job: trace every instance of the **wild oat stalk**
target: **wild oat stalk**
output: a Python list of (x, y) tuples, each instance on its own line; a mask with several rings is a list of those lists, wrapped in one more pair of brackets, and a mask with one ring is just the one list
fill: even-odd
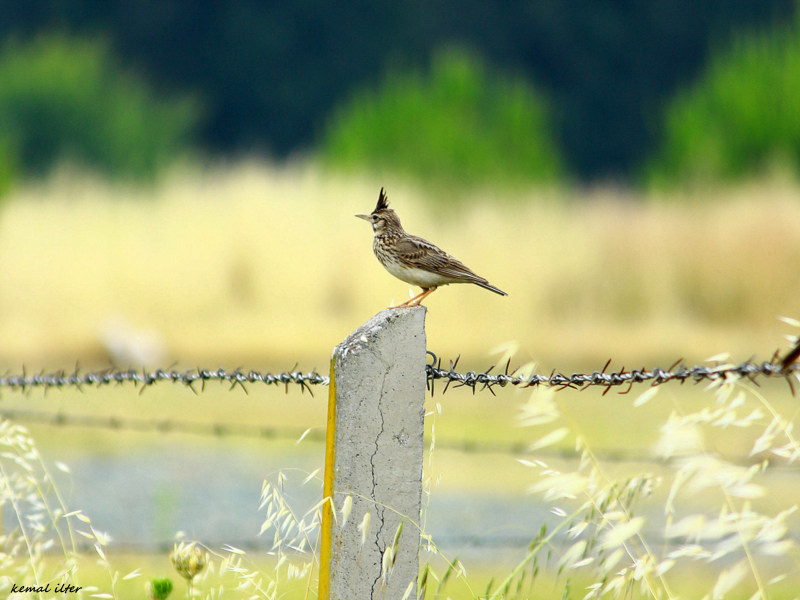
[[(96, 587), (81, 586), (78, 575), (78, 538), (88, 540), (94, 547), (100, 562), (108, 571), (111, 579), (111, 592), (104, 597), (116, 597), (116, 586), (120, 574), (113, 571), (104, 551), (110, 537), (93, 527), (90, 518), (78, 510), (69, 511), (48, 468), (42, 459), (27, 429), (4, 419), (0, 423), (0, 515), (8, 505), (13, 516), (12, 523), (4, 523), (0, 539), (0, 591), (8, 591), (14, 582), (35, 586), (67, 584), (82, 589), (76, 593), (79, 598), (99, 591)], [(58, 548), (64, 560), (53, 567), (48, 567), (44, 555)], [(61, 463), (55, 463), (60, 470), (68, 474), (69, 468)], [(137, 576), (135, 572), (125, 578)]]
[[(573, 438), (578, 462), (573, 470), (559, 470), (541, 460), (522, 460), (523, 464), (538, 471), (530, 490), (555, 506), (552, 511), (562, 519), (550, 532), (543, 528), (520, 563), (488, 596), (493, 599), (521, 597), (521, 582), (529, 567), (535, 579), (538, 557), (544, 552), (558, 555), (558, 574), (580, 574), (595, 581), (587, 587), (584, 599), (629, 597), (636, 592), (650, 598), (676, 598), (669, 574), (677, 564), (690, 565), (693, 561), (721, 565), (708, 598), (721, 598), (734, 587), (753, 587), (754, 598), (768, 598), (768, 586), (787, 577), (786, 571), (767, 580), (762, 573), (766, 560), (797, 557), (797, 548), (788, 533), (788, 521), (797, 510), (797, 498), (789, 497), (775, 514), (764, 514), (753, 508), (758, 499), (770, 492), (768, 475), (776, 461), (787, 465), (800, 459), (800, 446), (793, 432), (793, 425), (755, 388), (737, 381), (717, 382), (705, 388), (711, 401), (684, 415), (674, 411), (662, 426), (653, 450), (664, 462), (668, 474), (658, 478), (647, 472), (634, 473), (622, 479), (611, 476), (589, 446), (579, 427), (556, 402), (554, 390), (536, 389), (521, 413), (521, 424), (539, 429), (540, 434), (531, 447), (536, 450)], [(734, 427), (741, 439), (751, 439), (752, 449), (744, 466), (712, 451), (715, 432)], [(660, 388), (650, 388), (634, 400), (633, 410), (653, 400)], [(660, 487), (666, 495), (661, 511), (642, 500), (656, 497)], [(664, 538), (660, 548), (653, 547), (657, 537)], [(716, 502), (717, 509), (707, 507), (709, 501)]]
[[(259, 533), (264, 534), (271, 531), (273, 535), (270, 553), (278, 559), (271, 577), (250, 577), (242, 568), (240, 561), (231, 561), (226, 566), (226, 570), (236, 573), (239, 579), (239, 590), (251, 592), (252, 596), (271, 599), (280, 597), (281, 582), (307, 578), (306, 597), (311, 593), (313, 567), (317, 559), (317, 545), (315, 539), (318, 534), (321, 521), (321, 511), (324, 500), (317, 503), (300, 516), (296, 512), (286, 499), (285, 486), (288, 477), (285, 471), (279, 471), (272, 481), (264, 480), (262, 487), (260, 509), (265, 510), (266, 516)], [(313, 482), (319, 483), (318, 469), (304, 477), (301, 485), (307, 485)]]

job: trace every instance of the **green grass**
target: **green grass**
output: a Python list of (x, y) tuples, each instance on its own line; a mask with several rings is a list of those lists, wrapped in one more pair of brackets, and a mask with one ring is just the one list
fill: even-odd
[[(170, 577), (175, 585), (170, 599), (179, 600), (186, 597), (186, 585), (173, 570), (167, 554), (149, 554), (109, 553), (109, 557), (120, 574), (120, 579), (116, 586), (118, 596), (121, 600), (144, 598), (144, 585), (146, 581), (155, 577)], [(482, 594), (492, 580), (496, 580), (504, 573), (495, 567), (468, 568), (466, 582), (454, 579), (437, 595), (433, 584), (429, 589), (427, 600), (472, 600), (476, 597), (470, 593), (470, 589)], [(531, 598), (561, 598), (567, 585), (570, 592), (567, 598), (578, 600), (584, 596), (586, 586), (592, 583), (590, 579), (580, 575), (559, 576), (551, 570), (545, 569), (538, 575), (534, 587), (523, 586)], [(707, 566), (680, 573), (675, 591), (683, 598), (695, 598), (698, 590), (711, 589), (716, 577), (714, 568)], [(105, 568), (97, 564), (93, 557), (87, 555), (81, 559), (80, 568), (84, 579), (94, 583), (104, 590), (108, 589), (109, 574)], [(312, 585), (307, 596), (308, 582), (303, 580), (295, 580), (284, 584), (284, 594), (280, 597), (290, 600), (316, 597), (316, 588)], [(251, 569), (258, 572), (268, 572), (275, 568), (275, 559), (269, 556), (249, 554), (247, 562)], [(793, 598), (796, 591), (791, 581), (772, 589), (770, 597), (777, 600)], [(236, 578), (230, 573), (214, 579), (230, 590), (236, 586)], [(725, 596), (726, 600), (748, 600), (749, 594), (735, 590), (730, 594)], [(211, 585), (201, 583), (195, 587), (203, 596), (211, 589)], [(637, 590), (629, 599), (644, 599), (649, 597)], [(139, 576), (128, 579), (123, 579), (126, 574), (138, 572)]]
[[(116, 582), (113, 587), (116, 597), (122, 600), (146, 598), (145, 583), (154, 578), (170, 578), (174, 584), (170, 600), (177, 600), (187, 597), (187, 585), (185, 580), (180, 577), (171, 564), (169, 553), (117, 553), (109, 550), (106, 555), (117, 574)], [(84, 588), (91, 586), (99, 588), (95, 593), (109, 593), (112, 588), (111, 581), (113, 575), (98, 559), (97, 555), (87, 553), (78, 557), (77, 565), (81, 575), (81, 581)], [(201, 598), (222, 586), (231, 594), (236, 588), (239, 582), (234, 573), (222, 571), (219, 567), (221, 562), (220, 557), (212, 557), (213, 564), (210, 573), (201, 573), (194, 586)], [(276, 568), (276, 558), (263, 553), (259, 554), (249, 553), (243, 562), (251, 572), (269, 573)], [(316, 597), (315, 585), (309, 584), (308, 580), (296, 579), (282, 583), (285, 598), (306, 598), (306, 588), (314, 589), (312, 597)], [(49, 559), (44, 561), (45, 568), (56, 569), (59, 562)], [(246, 597), (240, 593), (236, 593), (233, 597)]]

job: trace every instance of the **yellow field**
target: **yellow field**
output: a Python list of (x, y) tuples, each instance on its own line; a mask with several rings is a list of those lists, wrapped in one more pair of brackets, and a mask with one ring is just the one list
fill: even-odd
[(735, 359), (766, 357), (783, 344), (789, 328), (775, 318), (780, 315), (798, 316), (800, 289), (800, 188), (789, 183), (776, 183), (683, 196), (641, 198), (614, 190), (582, 191), (474, 192), (443, 203), (409, 183), (337, 177), (306, 167), (276, 169), (256, 162), (176, 173), (155, 190), (131, 190), (72, 173), (17, 191), (0, 207), (0, 368), (71, 367), (76, 362), (105, 365), (110, 354), (125, 366), (140, 354), (160, 364), (227, 366), (325, 368), (332, 347), (381, 308), (406, 298), (410, 287), (386, 274), (371, 253), (371, 230), (352, 214), (371, 210), (382, 184), (409, 231), (433, 240), (511, 295), (505, 299), (473, 286), (445, 287), (428, 299), (428, 347), (446, 359), (461, 353), (472, 368), (488, 366), (490, 350), (502, 342), (518, 341), (521, 360), (536, 360), (543, 370), (598, 368), (610, 357), (617, 366), (667, 365), (680, 356), (693, 363), (725, 350)]

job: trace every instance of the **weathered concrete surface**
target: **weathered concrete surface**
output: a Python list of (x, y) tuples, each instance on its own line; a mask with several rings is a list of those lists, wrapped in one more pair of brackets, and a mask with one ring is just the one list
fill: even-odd
[[(335, 349), (332, 363), (335, 380), (335, 427), (333, 473), (333, 496), (337, 519), (330, 524), (329, 595), (330, 600), (347, 600), (372, 598), (401, 599), (409, 585), (414, 583), (410, 598), (416, 598), (416, 581), (418, 570), (419, 529), (422, 484), (426, 346), (424, 326), (426, 307), (383, 310), (355, 331)], [(404, 522), (393, 565), (386, 575), (381, 567), (387, 547), (391, 549), (400, 523)], [(363, 544), (361, 526), (366, 512), (370, 513), (368, 530)], [(342, 508), (352, 498), (352, 510), (343, 525)]]

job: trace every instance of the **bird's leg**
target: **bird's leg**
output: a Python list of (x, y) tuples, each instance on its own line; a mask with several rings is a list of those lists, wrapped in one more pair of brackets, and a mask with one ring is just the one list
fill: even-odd
[(422, 300), (426, 298), (430, 294), (438, 288), (432, 287), (425, 290), (417, 296), (410, 302), (409, 306), (418, 306), (421, 304)]
[(412, 306), (412, 303), (424, 293), (426, 293), (424, 289), (423, 292), (419, 294), (400, 304), (394, 306), (390, 306), (389, 309), (394, 309), (407, 307)]
[(422, 292), (416, 296), (399, 305), (390, 307), (391, 308), (411, 307), (420, 305), (421, 301), (431, 293), (437, 289), (435, 286), (430, 288), (423, 288)]
[(421, 301), (431, 293), (437, 289), (435, 286), (430, 288), (423, 288), (422, 292), (416, 296), (399, 305), (388, 307), (392, 309), (406, 307), (419, 306)]

